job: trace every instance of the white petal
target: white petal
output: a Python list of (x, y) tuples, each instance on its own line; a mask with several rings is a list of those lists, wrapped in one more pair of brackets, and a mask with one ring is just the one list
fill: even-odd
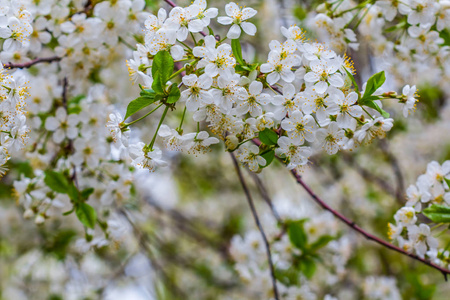
[(257, 30), (256, 26), (254, 24), (247, 22), (243, 22), (242, 21), (241, 26), (245, 33), (246, 33), (251, 36), (254, 36)]

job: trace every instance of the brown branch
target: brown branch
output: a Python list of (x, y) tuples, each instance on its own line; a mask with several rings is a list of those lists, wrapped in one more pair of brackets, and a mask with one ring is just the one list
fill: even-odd
[(367, 232), (363, 229), (357, 225), (351, 220), (332, 208), (314, 193), (310, 187), (303, 181), (300, 175), (295, 170), (291, 170), (291, 174), (293, 175), (296, 180), (313, 199), (314, 201), (324, 209), (330, 212), (337, 218), (356, 231), (361, 234), (368, 239), (373, 241), (387, 248), (402, 254), (410, 257), (440, 271), (444, 276), (447, 282), (447, 274), (450, 274), (450, 270), (444, 268), (411, 253), (409, 253), (398, 247), (379, 238), (372, 234)]
[(272, 284), (273, 284), (274, 298), (277, 300), (279, 300), (278, 289), (277, 289), (275, 273), (274, 266), (272, 260), (270, 246), (263, 228), (261, 224), (256, 210), (254, 204), (253, 200), (242, 173), (240, 169), (239, 164), (236, 158), (232, 152), (230, 152), (231, 157), (233, 161), (234, 166), (238, 175), (239, 179), (245, 194), (253, 216), (256, 224), (259, 230), (264, 241), (265, 246), (268, 258), (269, 265), (271, 274)]
[(278, 223), (282, 223), (281, 217), (279, 215), (273, 204), (268, 192), (261, 179), (253, 172), (249, 170), (248, 171), (257, 186), (261, 196), (268, 205), (271, 210), (271, 211)]
[(24, 63), (19, 63), (15, 64), (13, 63), (9, 63), (3, 64), (3, 66), (5, 69), (24, 68), (29, 68), (34, 65), (36, 64), (43, 63), (50, 63), (58, 61), (62, 60), (61, 59), (61, 57), (55, 56), (51, 57), (43, 58), (37, 58), (28, 62)]
[(404, 194), (405, 188), (403, 175), (398, 161), (394, 154), (389, 150), (389, 145), (387, 141), (383, 139), (378, 142), (380, 142), (381, 150), (384, 154), (385, 156), (388, 160), (394, 173), (396, 180), (397, 187), (396, 192), (397, 199), (401, 199), (398, 201), (402, 204), (403, 204)]
[(374, 183), (380, 187), (382, 189), (389, 194), (393, 195), (396, 198), (398, 202), (401, 202), (401, 198), (398, 198), (398, 194), (395, 189), (391, 186), (391, 184), (382, 178), (377, 176), (361, 166), (355, 162), (355, 160), (352, 155), (350, 155), (347, 153), (342, 153), (344, 160), (349, 166), (353, 167), (358, 174), (364, 179), (369, 182)]
[[(442, 267), (416, 255), (411, 253), (409, 253), (401, 248), (394, 245), (381, 239), (359, 227), (355, 222), (349, 219), (339, 212), (330, 207), (327, 203), (317, 196), (312, 190), (302, 179), (300, 174), (294, 169), (290, 171), (296, 180), (313, 199), (316, 203), (324, 209), (328, 211), (341, 221), (368, 239), (373, 241), (387, 248), (407, 256), (423, 263), (439, 271), (443, 274), (446, 281), (447, 281), (447, 274), (450, 274), (450, 270)], [(252, 139), (253, 143), (259, 146), (262, 143), (257, 139)], [(279, 157), (276, 158), (282, 161)]]
[(136, 235), (140, 249), (147, 253), (148, 257), (152, 261), (152, 266), (163, 278), (166, 283), (180, 299), (186, 299), (187, 296), (179, 287), (168, 275), (165, 270), (163, 266), (159, 264), (159, 263), (155, 256), (153, 255), (152, 250), (147, 243), (148, 243), (148, 237), (143, 233), (141, 231), (137, 226), (131, 219), (128, 214), (124, 209), (118, 209), (118, 212), (123, 216), (124, 216), (131, 226), (135, 235)]

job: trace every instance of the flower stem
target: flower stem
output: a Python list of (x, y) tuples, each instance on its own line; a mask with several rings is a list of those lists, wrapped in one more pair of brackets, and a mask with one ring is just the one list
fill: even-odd
[(166, 106), (166, 107), (161, 118), (155, 133), (149, 146), (150, 151), (154, 150), (153, 149), (154, 144), (160, 127), (165, 118), (169, 108), (169, 106)]
[(184, 121), (186, 110), (186, 106), (183, 111), (183, 112), (180, 124), (178, 128), (176, 129), (179, 134), (182, 134), (182, 126)]
[(125, 123), (124, 126), (124, 127), (128, 127), (128, 126), (133, 124), (143, 119), (155, 111), (164, 104), (162, 103), (155, 108), (143, 116), (129, 123)]

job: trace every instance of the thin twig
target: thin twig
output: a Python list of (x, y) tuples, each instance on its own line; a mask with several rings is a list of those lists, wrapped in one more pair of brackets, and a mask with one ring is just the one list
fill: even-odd
[(128, 215), (127, 211), (123, 209), (118, 209), (118, 211), (121, 215), (125, 217), (133, 229), (134, 232), (137, 237), (140, 248), (146, 252), (150, 259), (155, 270), (158, 271), (176, 295), (178, 295), (180, 299), (186, 299), (187, 296), (176, 284), (168, 275), (164, 270), (163, 266), (159, 265), (158, 260), (154, 257), (152, 253), (152, 249), (147, 245), (147, 236), (142, 233), (141, 231), (131, 219)]
[[(302, 179), (300, 174), (294, 169), (290, 171), (296, 180), (313, 199), (314, 201), (324, 209), (330, 212), (337, 218), (356, 231), (361, 234), (368, 239), (373, 241), (387, 248), (412, 258), (440, 271), (444, 276), (444, 277), (447, 282), (447, 275), (450, 274), (450, 270), (442, 267), (416, 255), (411, 253), (406, 252), (405, 250), (381, 239), (359, 227), (355, 222), (349, 219), (337, 211), (332, 208), (324, 201), (315, 194), (312, 190)], [(258, 139), (254, 139), (252, 142), (259, 146), (261, 143)], [(278, 156), (277, 159), (281, 160)]]
[(24, 63), (19, 63), (15, 64), (13, 63), (9, 63), (3, 64), (3, 67), (6, 69), (21, 68), (29, 68), (34, 65), (40, 63), (49, 63), (59, 61), (61, 60), (61, 57), (55, 56), (51, 57), (43, 58), (37, 58), (28, 62)]
[(355, 162), (354, 158), (350, 155), (347, 153), (342, 153), (344, 160), (349, 166), (353, 167), (360, 176), (364, 179), (369, 182), (374, 183), (380, 187), (382, 189), (389, 194), (390, 194), (397, 198), (397, 201), (401, 202), (401, 198), (399, 199), (398, 200), (398, 195), (396, 191), (391, 185), (391, 184), (382, 178), (377, 176), (361, 166)]
[(379, 141), (380, 143), (381, 149), (384, 154), (388, 160), (391, 166), (395, 176), (396, 180), (397, 187), (396, 191), (397, 199), (401, 199), (400, 200), (399, 202), (403, 204), (404, 192), (405, 189), (403, 175), (399, 164), (397, 159), (394, 154), (390, 151), (388, 142), (383, 139)]
[(295, 177), (296, 180), (313, 199), (317, 203), (324, 209), (330, 212), (337, 218), (356, 231), (361, 234), (368, 239), (373, 241), (389, 249), (393, 250), (402, 254), (410, 257), (423, 263), (440, 271), (444, 276), (447, 282), (447, 274), (450, 274), (450, 270), (444, 268), (411, 253), (409, 253), (400, 248), (377, 237), (372, 234), (367, 232), (359, 226), (355, 224), (355, 222), (347, 218), (343, 215), (337, 211), (333, 209), (314, 193), (310, 187), (303, 181), (300, 174), (295, 170), (291, 170), (291, 174)]
[(276, 282), (275, 272), (273, 262), (272, 262), (270, 246), (263, 228), (260, 222), (257, 212), (255, 208), (254, 203), (249, 190), (247, 186), (244, 178), (240, 169), (239, 164), (236, 158), (232, 152), (230, 152), (233, 162), (241, 184), (243, 188), (249, 205), (256, 224), (263, 238), (267, 254), (271, 275), (273, 287), (274, 296), (276, 300), (280, 300), (278, 293)]
[(270, 207), (271, 211), (278, 223), (282, 222), (281, 218), (275, 208), (267, 190), (262, 181), (258, 176), (258, 175), (253, 172), (249, 170), (248, 171), (257, 186), (261, 196), (268, 205)]

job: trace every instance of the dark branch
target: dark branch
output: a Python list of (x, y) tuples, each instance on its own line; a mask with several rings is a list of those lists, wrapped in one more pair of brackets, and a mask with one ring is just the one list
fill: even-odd
[(280, 300), (278, 293), (276, 282), (274, 266), (272, 261), (271, 254), (270, 246), (263, 228), (261, 224), (256, 210), (254, 204), (253, 200), (244, 178), (240, 169), (239, 164), (235, 157), (233, 153), (230, 152), (233, 162), (241, 184), (243, 188), (249, 205), (256, 224), (261, 234), (264, 241), (265, 246), (268, 258), (272, 281), (275, 300)]
[(9, 63), (3, 64), (3, 66), (5, 69), (24, 68), (29, 68), (34, 65), (36, 64), (43, 63), (50, 63), (58, 61), (62, 60), (61, 59), (61, 57), (53, 56), (54, 57), (41, 58), (37, 58), (28, 62), (24, 63), (19, 63), (15, 64), (13, 63)]

